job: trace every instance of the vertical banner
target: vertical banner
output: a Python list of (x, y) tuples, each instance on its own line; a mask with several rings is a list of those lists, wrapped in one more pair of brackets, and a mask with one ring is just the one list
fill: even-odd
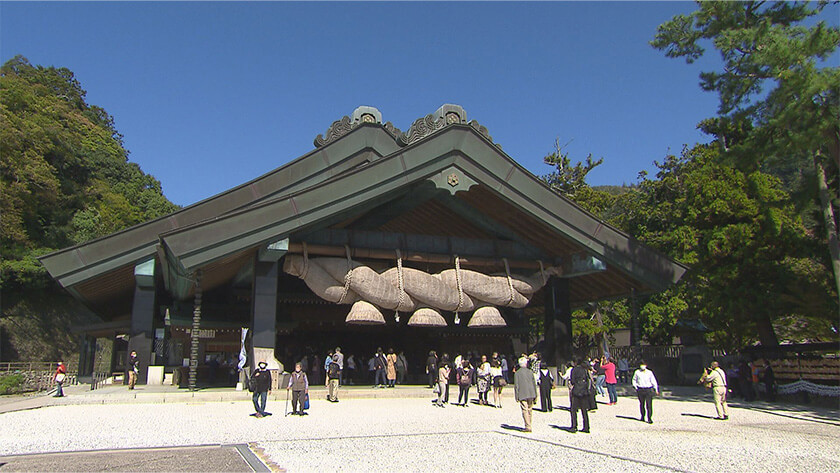
[(248, 328), (241, 328), (241, 347), (239, 355), (239, 361), (238, 365), (239, 371), (243, 369), (247, 362), (247, 354), (245, 344)]

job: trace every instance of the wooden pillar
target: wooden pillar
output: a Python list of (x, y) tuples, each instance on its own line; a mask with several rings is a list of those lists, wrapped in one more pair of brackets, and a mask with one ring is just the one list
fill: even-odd
[(194, 304), (193, 321), (190, 336), (190, 352), (189, 375), (188, 380), (190, 391), (196, 390), (198, 361), (199, 341), (199, 335), (201, 320), (201, 312), (202, 294), (201, 281), (202, 275), (200, 270), (197, 270), (194, 275), (195, 283), (195, 291)]
[(260, 261), (258, 258), (255, 262), (253, 286), (251, 325), (253, 353), (251, 366), (252, 370), (258, 361), (267, 361), (270, 369), (280, 369), (274, 355), (276, 340), (276, 324), (278, 300), (278, 281), (280, 266), (278, 261)]
[(132, 307), (130, 336), (128, 344), (128, 353), (135, 351), (139, 360), (137, 384), (145, 384), (147, 380), (147, 371), (152, 358), (152, 353), (154, 325), (154, 318), (156, 299), (154, 269), (155, 263), (153, 259), (140, 264), (135, 267), (135, 289)]
[(545, 287), (546, 291), (545, 300), (544, 338), (543, 359), (551, 366), (560, 366), (564, 362), (571, 360), (573, 355), (570, 295), (570, 279), (551, 276)]

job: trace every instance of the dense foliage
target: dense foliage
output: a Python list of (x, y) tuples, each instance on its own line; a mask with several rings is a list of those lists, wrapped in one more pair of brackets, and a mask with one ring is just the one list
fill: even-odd
[[(840, 45), (840, 30), (820, 22), (804, 27), (802, 22), (822, 12), (827, 3), (698, 2), (698, 10), (689, 15), (680, 15), (660, 26), (652, 45), (672, 57), (683, 57), (690, 63), (705, 53), (704, 44), (720, 51), (724, 70), (701, 73), (701, 87), (720, 96), (719, 114), (697, 125), (714, 138), (710, 145), (697, 145), (659, 163), (654, 177), (642, 174), (640, 184), (619, 194), (585, 187), (585, 175), (602, 161), (575, 164), (559, 152), (546, 156), (546, 163), (558, 168), (545, 181), (586, 209), (664, 253), (691, 266), (681, 282), (665, 292), (638, 302), (642, 336), (652, 344), (670, 344), (680, 319), (698, 320), (711, 330), (707, 340), (718, 347), (734, 349), (759, 341), (766, 346), (785, 341), (837, 340), (840, 329), (838, 295), (840, 284), (840, 252), (837, 238), (840, 172), (840, 69), (823, 64)], [(604, 325), (594, 323), (592, 308), (575, 312), (576, 344), (589, 347), (604, 329), (628, 326), (630, 301), (619, 301), (599, 306)]]
[[(142, 172), (137, 163), (131, 163), (113, 119), (105, 110), (85, 101), (86, 93), (72, 72), (64, 68), (34, 66), (18, 55), (0, 67), (0, 142), (3, 146), (0, 166), (0, 287), (2, 294), (2, 325), (9, 333), (19, 355), (36, 359), (53, 359), (61, 353), (40, 351), (55, 344), (27, 339), (35, 334), (25, 331), (44, 315), (29, 309), (43, 299), (44, 291), (58, 292), (36, 257), (55, 250), (93, 239), (174, 211), (177, 207), (163, 196), (160, 184), (155, 178)], [(66, 349), (72, 341), (59, 340), (57, 344)], [(58, 327), (67, 328), (58, 313)], [(56, 321), (42, 322), (52, 326), (56, 325)]]

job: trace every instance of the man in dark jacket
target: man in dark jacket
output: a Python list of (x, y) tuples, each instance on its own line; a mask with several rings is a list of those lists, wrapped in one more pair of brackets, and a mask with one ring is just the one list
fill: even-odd
[(252, 378), (250, 381), (253, 392), (252, 399), (256, 412), (255, 417), (260, 418), (264, 417), (266, 413), (265, 411), (268, 393), (271, 387), (271, 374), (267, 369), (267, 363), (261, 360), (258, 364), (258, 369), (252, 374)]
[(135, 387), (139, 370), (139, 360), (136, 351), (131, 351), (127, 364), (128, 389), (133, 390)]
[(514, 380), (515, 398), (520, 404), (525, 425), (525, 432), (532, 432), (532, 415), (533, 405), (537, 395), (536, 381), (533, 372), (527, 367), (528, 361), (525, 357), (519, 360), (519, 368), (514, 375)]
[(578, 432), (577, 411), (580, 410), (583, 420), (583, 428), (580, 432), (589, 433), (589, 422), (588, 411), (591, 407), (593, 400), (591, 393), (592, 383), (589, 367), (584, 363), (582, 359), (577, 359), (575, 367), (571, 371), (569, 382), (570, 388), (570, 403), (571, 423), (570, 432)]

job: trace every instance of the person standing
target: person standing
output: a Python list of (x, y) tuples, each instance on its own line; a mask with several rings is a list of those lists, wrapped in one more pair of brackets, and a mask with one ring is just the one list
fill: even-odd
[(398, 359), (395, 353), (393, 348), (389, 348), (388, 353), (386, 357), (386, 368), (387, 388), (394, 388), (396, 383), (397, 375), (396, 364)]
[(550, 370), (545, 362), (541, 362), (538, 382), (540, 394), (542, 412), (552, 412), (553, 408), (551, 396), (551, 392), (554, 387), (555, 382)]
[(327, 369), (328, 387), (328, 392), (327, 399), (331, 402), (338, 402), (338, 390), (340, 383), (341, 370), (339, 369), (338, 358), (335, 354)]
[(267, 363), (261, 360), (258, 364), (258, 369), (252, 374), (252, 378), (250, 382), (253, 387), (252, 399), (256, 412), (255, 417), (260, 418), (264, 417), (266, 414), (265, 410), (267, 401), (267, 397), (271, 386), (271, 374), (267, 369)]
[(437, 383), (438, 381), (438, 397), (435, 404), (439, 407), (444, 407), (445, 399), (445, 394), (448, 384), (450, 373), (449, 360), (445, 353), (441, 358), (437, 373), (438, 371)]
[(428, 377), (429, 384), (429, 388), (433, 388), (436, 379), (437, 373), (437, 358), (435, 350), (431, 350), (427, 358), (425, 371)]
[(459, 388), (459, 394), (458, 403), (463, 407), (467, 407), (469, 403), (469, 391), (472, 381), (473, 368), (471, 367), (468, 359), (464, 359), (457, 372), (457, 381)]
[(604, 381), (609, 397), (608, 405), (615, 405), (617, 402), (616, 383), (617, 385), (616, 372), (616, 366), (613, 362), (612, 358), (606, 358), (602, 366), (605, 376)]
[(347, 371), (345, 377), (344, 375), (344, 380), (349, 384), (353, 384), (353, 380), (356, 375), (356, 364), (355, 357), (352, 353), (346, 360)]
[[(302, 369), (301, 363), (295, 363), (295, 371), (290, 376), (287, 390), (291, 390), (292, 394), (292, 415), (305, 415), (304, 410), (305, 395), (308, 394), (308, 389), (309, 385), (307, 375)], [(298, 411), (298, 404), (300, 404), (300, 408)]]
[(494, 398), (494, 406), (498, 408), (502, 408), (501, 401), (503, 388), (507, 383), (502, 376), (501, 364), (500, 359), (497, 357), (492, 360), (490, 367), (490, 375), (492, 383)]
[(405, 381), (405, 377), (407, 372), (407, 361), (403, 351), (400, 351), (397, 357), (396, 367), (397, 375), (397, 384), (403, 385)]
[(629, 363), (626, 357), (622, 357), (618, 361), (617, 367), (619, 376), (619, 379), (622, 384), (627, 384), (629, 377)]
[(658, 393), (658, 384), (655, 376), (653, 372), (647, 368), (647, 363), (643, 360), (640, 364), (639, 369), (635, 371), (632, 380), (632, 386), (636, 389), (640, 407), (641, 421), (645, 421), (645, 417), (647, 417), (647, 423), (652, 424), (652, 404), (653, 396)]
[(509, 367), (508, 362), (505, 355), (503, 354), (502, 353), (500, 362), (501, 364), (502, 374), (503, 378), (506, 382), (510, 382), (509, 371)]
[(477, 389), (479, 396), (479, 405), (488, 405), (487, 397), (491, 386), (490, 367), (486, 355), (482, 355), (480, 364), (476, 370), (477, 376)]
[(602, 396), (606, 395), (606, 391), (604, 387), (605, 381), (605, 370), (603, 366), (604, 361), (602, 357), (602, 359), (592, 359), (592, 365), (595, 376), (596, 390), (598, 395)]
[(725, 372), (720, 367), (718, 361), (712, 361), (709, 368), (705, 369), (700, 381), (710, 386), (712, 390), (717, 417), (718, 420), (727, 420), (728, 418), (726, 395), (727, 393), (727, 380)]
[(583, 427), (580, 431), (588, 434), (590, 430), (588, 411), (592, 409), (594, 402), (592, 394), (594, 383), (591, 374), (590, 366), (581, 359), (578, 359), (571, 371), (568, 383), (569, 383), (571, 424), (570, 432), (578, 432), (577, 412), (580, 410), (583, 421)]
[(387, 363), (385, 355), (381, 347), (377, 349), (377, 351), (374, 357), (375, 379), (375, 387), (384, 388), (387, 383), (385, 370)]
[(342, 385), (344, 384), (344, 367), (345, 361), (344, 354), (342, 354), (340, 347), (336, 347), (335, 351), (334, 356), (339, 367), (339, 384)]
[(67, 370), (66, 367), (62, 361), (59, 361), (56, 371), (54, 375), (54, 380), (56, 387), (56, 393), (53, 397), (64, 397), (63, 389), (63, 385), (66, 379), (66, 374)]
[(334, 351), (330, 349), (327, 356), (324, 361), (323, 365), (325, 377), (325, 387), (329, 387), (329, 377), (327, 374), (330, 363), (332, 363), (333, 359)]
[(135, 387), (139, 370), (139, 360), (137, 356), (136, 351), (132, 351), (127, 362), (128, 388), (129, 390), (133, 390)]
[(514, 375), (514, 382), (515, 398), (520, 404), (523, 418), (525, 425), (524, 432), (532, 432), (532, 415), (533, 405), (537, 395), (536, 384), (534, 378), (534, 373), (527, 366), (529, 361), (523, 358), (519, 360), (519, 368)]

